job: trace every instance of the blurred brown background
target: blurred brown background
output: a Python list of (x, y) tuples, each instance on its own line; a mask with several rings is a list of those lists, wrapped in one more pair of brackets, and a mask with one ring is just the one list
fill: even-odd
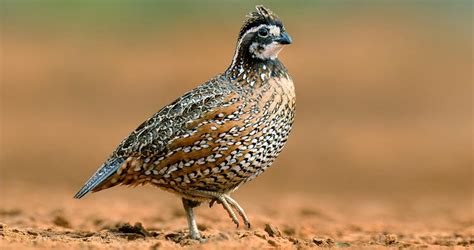
[[(473, 190), (472, 57), (472, 2), (465, 1), (262, 1), (282, 18), (295, 43), (281, 52), (281, 57), (294, 79), (297, 92), (297, 113), (295, 125), (285, 150), (270, 170), (238, 191), (238, 196), (271, 201), (264, 194), (288, 193), (310, 196), (316, 199), (327, 197), (346, 199), (413, 200), (429, 197), (452, 201), (471, 199)], [(145, 119), (180, 95), (226, 69), (233, 55), (237, 34), (244, 16), (254, 8), (255, 2), (181, 1), (119, 1), (1, 1), (1, 157), (0, 188), (5, 196), (18, 186), (27, 186), (33, 192), (38, 189), (63, 189), (72, 196), (101, 164), (120, 141)], [(151, 195), (150, 192), (127, 191), (123, 187), (105, 192), (122, 192), (124, 196), (135, 194)], [(162, 192), (154, 192), (156, 198), (168, 196)]]

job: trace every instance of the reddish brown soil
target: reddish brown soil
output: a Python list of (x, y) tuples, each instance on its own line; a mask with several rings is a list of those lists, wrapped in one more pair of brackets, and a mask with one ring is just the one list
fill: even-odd
[(185, 217), (178, 198), (171, 195), (167, 195), (152, 188), (107, 190), (90, 196), (78, 201), (71, 198), (73, 192), (57, 189), (33, 189), (27, 185), (9, 192), (4, 199), (0, 214), (0, 248), (49, 248), (54, 247), (65, 248), (143, 248), (154, 249), (163, 247), (220, 248), (262, 248), (275, 247), (290, 248), (313, 247), (360, 247), (367, 246), (414, 247), (447, 246), (465, 247), (474, 245), (474, 235), (473, 216), (467, 201), (460, 201), (455, 205), (439, 201), (422, 200), (408, 204), (397, 204), (378, 201), (357, 201), (349, 199), (346, 204), (343, 197), (336, 202), (309, 196), (288, 194), (263, 196), (258, 199), (237, 194), (236, 196), (249, 215), (252, 223), (252, 229), (236, 228), (221, 207), (217, 206), (210, 208), (203, 206), (197, 209), (198, 225), (208, 242), (202, 243), (185, 238), (187, 231)]

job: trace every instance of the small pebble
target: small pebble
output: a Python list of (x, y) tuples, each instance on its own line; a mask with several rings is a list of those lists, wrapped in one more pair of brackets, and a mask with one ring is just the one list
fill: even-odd
[(268, 236), (275, 237), (281, 237), (282, 235), (280, 231), (277, 227), (270, 224), (265, 224), (265, 231), (270, 235)]
[(384, 241), (386, 245), (390, 245), (394, 244), (398, 242), (397, 236), (393, 234), (387, 234), (386, 236), (385, 234), (385, 239)]

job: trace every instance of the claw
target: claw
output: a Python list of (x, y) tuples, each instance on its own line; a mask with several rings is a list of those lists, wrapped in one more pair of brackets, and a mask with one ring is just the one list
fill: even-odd
[(233, 206), (237, 211), (242, 218), (244, 222), (244, 223), (249, 230), (251, 226), (248, 218), (245, 212), (241, 206), (233, 199), (230, 196), (226, 195), (225, 196), (226, 200), (230, 203), (229, 204)]
[(228, 213), (232, 220), (237, 226), (238, 229), (239, 225), (239, 222), (237, 217), (229, 204), (226, 199), (226, 197), (227, 196), (223, 195), (217, 198), (220, 202), (224, 208)]

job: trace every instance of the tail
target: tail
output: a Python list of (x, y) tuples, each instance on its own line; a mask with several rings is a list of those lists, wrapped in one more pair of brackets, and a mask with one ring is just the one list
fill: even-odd
[(98, 186), (111, 176), (116, 173), (124, 161), (123, 159), (112, 159), (114, 160), (109, 160), (100, 167), (96, 172), (86, 183), (75, 195), (74, 198), (79, 199)]

